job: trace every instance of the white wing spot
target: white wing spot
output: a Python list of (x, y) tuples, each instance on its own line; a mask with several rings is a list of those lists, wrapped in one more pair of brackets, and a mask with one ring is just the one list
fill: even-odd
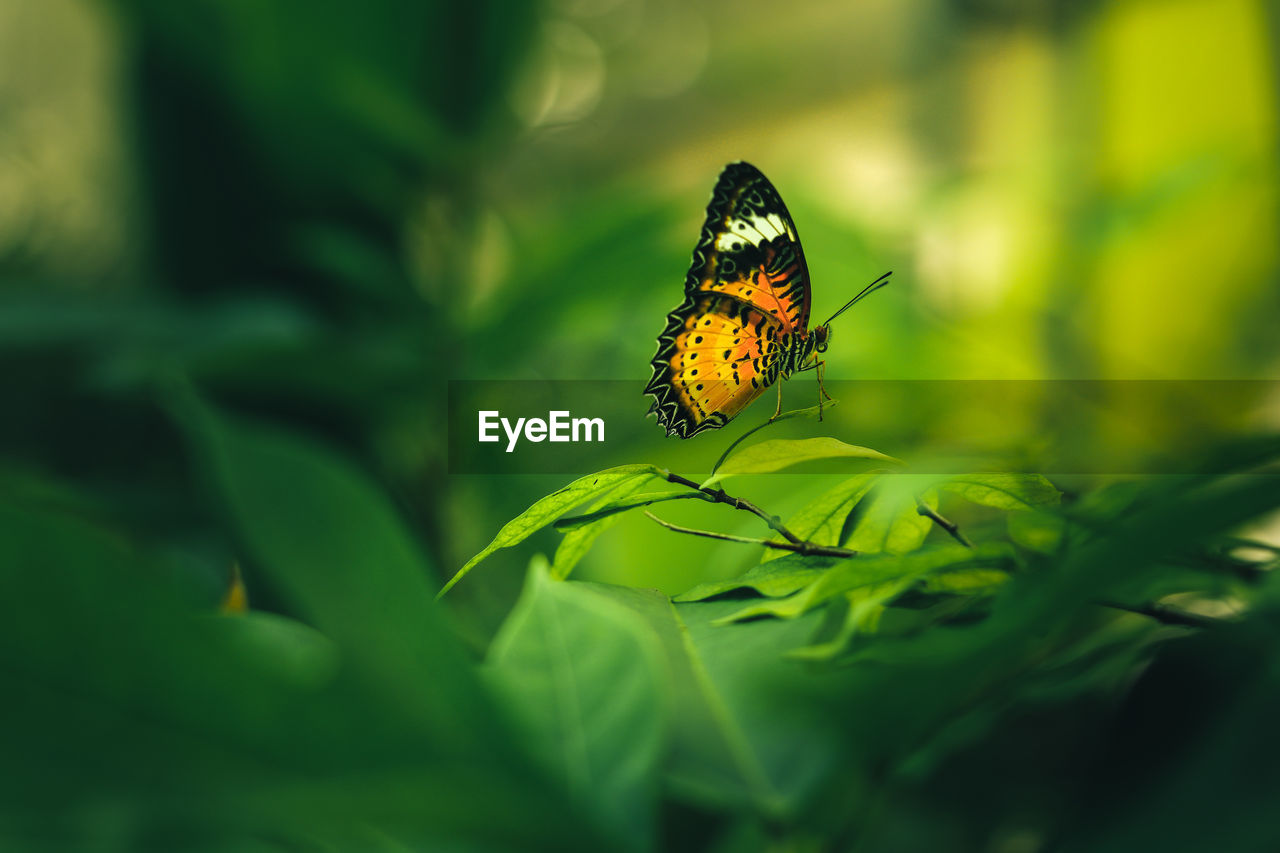
[(762, 242), (768, 242), (783, 234), (790, 236), (790, 231), (777, 213), (771, 213), (764, 217), (756, 216), (733, 218), (726, 221), (724, 230), (717, 236), (716, 249), (723, 251), (733, 251), (735, 244), (746, 242), (758, 247)]
[(771, 240), (787, 232), (787, 230), (780, 216), (775, 213), (771, 213), (764, 217), (753, 217), (752, 220), (754, 225), (758, 231), (765, 235), (767, 239)]

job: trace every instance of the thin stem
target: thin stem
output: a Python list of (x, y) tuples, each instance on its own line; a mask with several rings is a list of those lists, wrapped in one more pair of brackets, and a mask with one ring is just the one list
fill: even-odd
[[(706, 499), (750, 512), (763, 520), (788, 541), (782, 542), (744, 537), (684, 527), (667, 522), (645, 509), (645, 514), (660, 525), (676, 532), (714, 539), (755, 545), (807, 555), (852, 558), (858, 556), (858, 551), (832, 546), (824, 546), (801, 539), (785, 527), (779, 518), (766, 512), (751, 502), (729, 495), (721, 488), (714, 489), (703, 487), (693, 481), (666, 470), (661, 475), (669, 482), (685, 486), (705, 495)], [(1204, 628), (1220, 624), (1222, 620), (1196, 614), (1159, 604), (1127, 605), (1115, 602), (1098, 601), (1098, 605), (1146, 616), (1164, 624), (1188, 627)], [(929, 519), (965, 547), (974, 548), (973, 544), (959, 529), (957, 525), (917, 499), (917, 513)]]
[(956, 524), (948, 520), (917, 498), (917, 514), (926, 517), (943, 529), (957, 541), (966, 547), (973, 548), (973, 543), (961, 532)]
[[(1095, 602), (1101, 606), (1146, 616), (1167, 625), (1202, 628), (1209, 627), (1220, 624), (1221, 620), (1154, 603), (1142, 605), (1127, 605), (1116, 602), (1101, 601)], [(960, 532), (958, 525), (950, 521), (917, 499), (917, 513), (926, 517), (943, 529), (957, 541), (966, 547), (973, 548), (972, 542)]]
[(809, 556), (826, 556), (840, 558), (852, 558), (858, 556), (858, 551), (831, 546), (826, 546), (806, 541), (792, 542), (780, 542), (733, 535), (684, 527), (663, 520), (646, 509), (644, 514), (665, 528), (681, 533), (719, 540), (762, 546), (775, 549), (789, 551)]
[(1179, 564), (1206, 571), (1226, 572), (1247, 583), (1256, 584), (1265, 578), (1270, 570), (1259, 564), (1244, 561), (1227, 554), (1206, 552), (1176, 559)]
[(725, 504), (751, 513), (764, 520), (769, 527), (782, 536), (790, 543), (796, 545), (808, 544), (814, 547), (818, 547), (804, 541), (786, 528), (778, 517), (768, 513), (749, 501), (728, 495), (722, 488), (713, 489), (708, 487), (703, 487), (693, 481), (665, 470), (662, 475), (669, 482), (689, 487), (708, 496), (712, 501)]
[(1222, 624), (1223, 620), (1158, 604), (1132, 605), (1108, 601), (1095, 602), (1102, 606), (1146, 616), (1168, 625), (1174, 625), (1186, 627), (1205, 628), (1212, 627)]

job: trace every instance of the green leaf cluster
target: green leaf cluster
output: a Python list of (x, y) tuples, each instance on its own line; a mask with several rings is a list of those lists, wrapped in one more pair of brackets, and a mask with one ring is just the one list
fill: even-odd
[[(630, 824), (644, 844), (655, 843), (654, 811), (677, 806), (719, 826), (722, 843), (753, 849), (778, 836), (795, 843), (893, 844), (917, 816), (913, 799), (947, 783), (951, 768), (972, 768), (979, 745), (1016, 764), (1029, 736), (1012, 728), (1022, 714), (1045, 715), (1062, 723), (1077, 713), (1099, 724), (1132, 698), (1153, 663), (1203, 643), (1241, 642), (1256, 656), (1276, 641), (1273, 624), (1275, 550), (1228, 536), (1230, 530), (1280, 504), (1269, 475), (1193, 477), (1141, 486), (1121, 484), (1069, 500), (1043, 475), (1003, 473), (928, 476), (899, 471), (868, 471), (829, 487), (782, 523), (807, 543), (847, 549), (848, 555), (809, 554), (735, 542), (725, 548), (759, 549), (760, 563), (737, 578), (702, 584), (672, 599), (653, 591), (560, 580), (535, 558), (522, 596), (490, 650), (488, 668), (530, 744), (582, 806)], [(686, 496), (713, 501), (721, 482), (738, 473), (731, 456), (710, 486), (653, 491), (668, 472), (634, 466), (580, 479), (511, 522), (497, 540), (532, 523), (552, 524), (544, 502), (568, 493), (577, 504), (595, 498), (584, 515), (566, 515), (555, 525), (570, 536), (616, 520), (623, 513)], [(1034, 792), (1036, 832), (1076, 850), (1117, 845), (1137, 826), (1122, 806), (1079, 793), (1070, 799), (1043, 778)], [(1052, 756), (1080, 777), (1104, 779), (1128, 747), (1117, 742), (1094, 767), (1061, 750)], [(775, 441), (738, 451), (772, 471), (784, 467), (788, 442)], [(970, 820), (997, 833), (1000, 810), (987, 807)], [(943, 827), (929, 825), (930, 846), (956, 842)], [(934, 522), (963, 517), (973, 539)], [(1280, 682), (1264, 675), (1253, 687), (1280, 697)], [(1225, 600), (1237, 608), (1228, 619), (1211, 616)], [(1097, 807), (1098, 817), (1079, 821), (1073, 809)], [(835, 455), (847, 452), (834, 440), (824, 443)], [(1198, 784), (1188, 765), (1183, 784)], [(994, 784), (988, 768), (974, 772)], [(571, 512), (567, 497), (555, 509)]]

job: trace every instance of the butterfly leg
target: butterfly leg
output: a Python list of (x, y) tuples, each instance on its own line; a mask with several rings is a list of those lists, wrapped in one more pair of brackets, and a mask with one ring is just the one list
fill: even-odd
[(823, 369), (825, 365), (825, 361), (819, 361), (817, 364), (817, 376), (820, 392), (820, 396), (825, 398), (828, 401), (833, 401), (833, 399), (825, 389), (822, 381), (823, 373)]
[(822, 412), (824, 401), (833, 401), (833, 398), (826, 392), (822, 382), (822, 375), (825, 361), (819, 360), (811, 363), (804, 367), (800, 368), (801, 371), (814, 370), (818, 381), (819, 393), (819, 415), (818, 420), (822, 421)]
[(818, 403), (819, 410), (818, 417), (819, 422), (822, 421), (824, 398), (831, 400), (830, 396), (826, 393), (822, 383), (822, 370), (825, 362), (820, 360), (815, 363), (815, 373), (818, 383), (819, 392)]
[(778, 398), (777, 405), (774, 413), (769, 420), (771, 422), (780, 416), (782, 407), (781, 382), (777, 382)]

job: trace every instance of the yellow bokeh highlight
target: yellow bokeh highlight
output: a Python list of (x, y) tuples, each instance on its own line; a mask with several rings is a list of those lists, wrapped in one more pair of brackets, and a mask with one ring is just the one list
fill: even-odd
[(1220, 319), (1236, 315), (1266, 287), (1275, 264), (1276, 204), (1272, 158), (1276, 143), (1275, 95), (1264, 36), (1267, 24), (1262, 4), (1248, 0), (1125, 3), (1101, 16), (1093, 37), (1100, 102), (1096, 167), (1101, 196), (1108, 202), (1095, 286), (1099, 369), (1103, 376), (1132, 378), (1220, 378), (1224, 370), (1246, 376), (1266, 367), (1249, 363), (1249, 352), (1232, 352), (1232, 329)]

